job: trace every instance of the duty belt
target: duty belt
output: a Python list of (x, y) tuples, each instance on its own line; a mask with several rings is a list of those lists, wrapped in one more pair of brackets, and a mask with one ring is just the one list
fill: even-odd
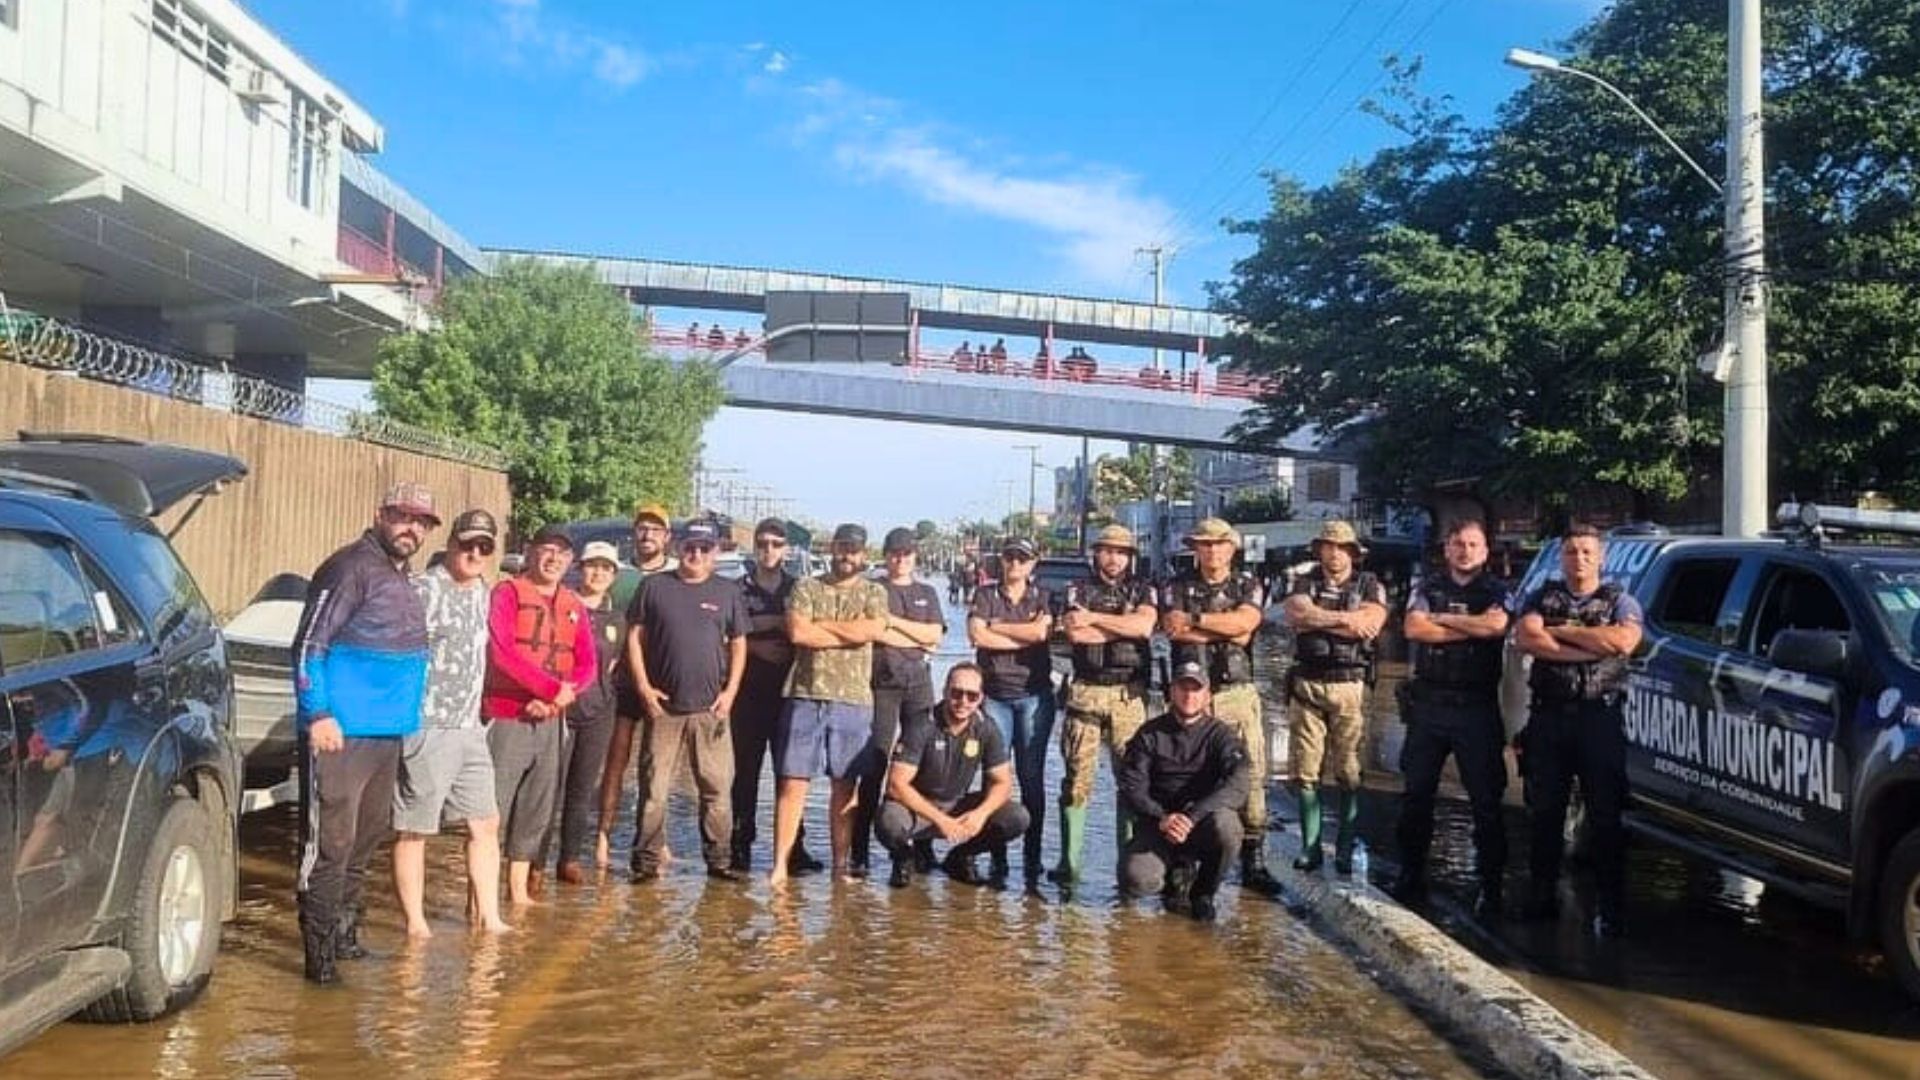
[(1100, 672), (1089, 674), (1075, 673), (1072, 680), (1076, 683), (1102, 687), (1121, 686), (1144, 683), (1144, 678), (1136, 671), (1127, 671), (1125, 672)]
[(1316, 668), (1296, 664), (1289, 674), (1295, 679), (1305, 681), (1331, 683), (1364, 682), (1368, 676), (1366, 667), (1337, 666), (1322, 668)]
[(1496, 704), (1498, 698), (1497, 687), (1492, 685), (1478, 687), (1455, 685), (1433, 684), (1414, 679), (1407, 684), (1412, 698), (1416, 703), (1449, 706), (1466, 707)]

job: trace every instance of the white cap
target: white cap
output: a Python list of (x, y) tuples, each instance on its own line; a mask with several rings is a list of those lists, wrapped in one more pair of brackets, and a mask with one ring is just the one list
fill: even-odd
[(587, 544), (582, 551), (578, 561), (584, 563), (598, 559), (603, 560), (617, 567), (619, 563), (617, 548), (611, 543), (604, 541), (595, 541)]

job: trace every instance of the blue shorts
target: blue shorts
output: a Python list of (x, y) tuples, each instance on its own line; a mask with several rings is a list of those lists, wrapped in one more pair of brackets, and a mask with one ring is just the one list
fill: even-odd
[(850, 779), (857, 776), (863, 752), (871, 737), (873, 711), (872, 706), (801, 698), (791, 698), (784, 702), (774, 736), (774, 761), (776, 774), (782, 778), (809, 779), (824, 772), (834, 779)]

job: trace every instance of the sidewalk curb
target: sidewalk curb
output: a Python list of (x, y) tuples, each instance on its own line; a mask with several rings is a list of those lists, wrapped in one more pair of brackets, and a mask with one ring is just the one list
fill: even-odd
[(1517, 1077), (1559, 1079), (1594, 1078), (1654, 1080), (1651, 1074), (1425, 920), (1402, 907), (1370, 884), (1340, 879), (1328, 869), (1311, 875), (1291, 868), (1300, 847), (1296, 836), (1282, 834), (1269, 850), (1278, 857), (1274, 872), (1286, 887), (1287, 899), (1299, 902), (1333, 932), (1374, 963), (1386, 977), (1472, 1040)]

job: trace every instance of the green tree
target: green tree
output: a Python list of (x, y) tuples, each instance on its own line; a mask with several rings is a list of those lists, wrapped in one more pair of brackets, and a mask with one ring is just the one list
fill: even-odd
[(599, 283), (591, 267), (555, 267), (527, 260), (505, 260), (489, 275), (455, 280), (441, 296), (439, 330), (387, 338), (378, 349), (372, 395), (379, 412), (423, 427), (486, 441), (508, 453), (514, 527), (523, 534), (543, 522), (628, 513), (640, 501), (655, 500), (684, 509), (690, 498), (690, 477), (702, 429), (723, 401), (717, 371), (702, 363), (676, 364), (645, 349), (625, 300)]
[(1226, 503), (1221, 510), (1221, 518), (1232, 524), (1287, 521), (1294, 517), (1290, 494), (1282, 489), (1254, 492), (1244, 492)]
[[(1149, 498), (1152, 490), (1152, 450), (1146, 444), (1132, 444), (1125, 455), (1102, 455), (1094, 461), (1092, 499), (1097, 506), (1110, 511), (1119, 504)], [(1163, 496), (1172, 499), (1191, 498), (1193, 490), (1193, 468), (1191, 451), (1176, 447), (1164, 456), (1163, 465), (1165, 472)]]

